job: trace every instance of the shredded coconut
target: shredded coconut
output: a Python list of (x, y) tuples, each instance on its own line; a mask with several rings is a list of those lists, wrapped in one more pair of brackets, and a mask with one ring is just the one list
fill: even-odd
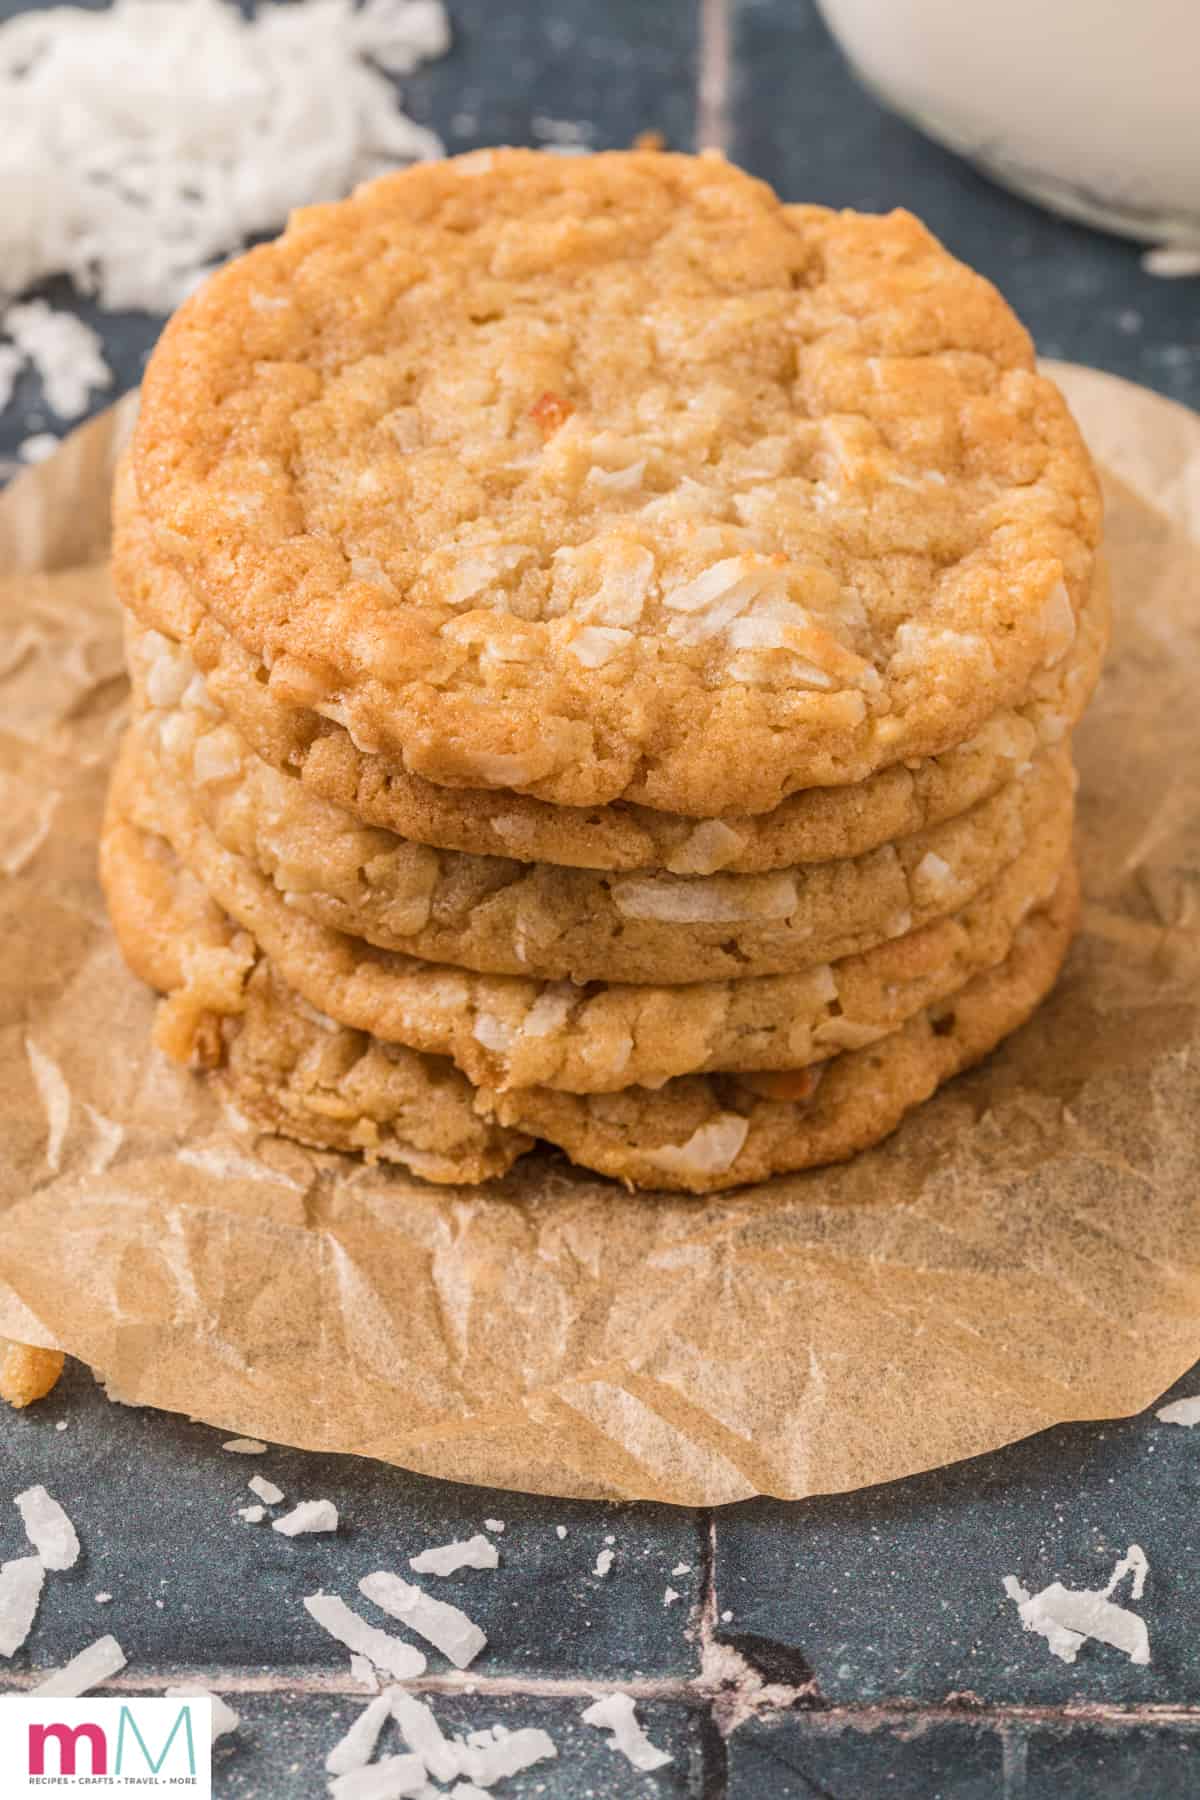
[(592, 1574), (598, 1577), (604, 1577), (610, 1572), (614, 1559), (614, 1553), (610, 1548), (605, 1548), (598, 1553)]
[(1122, 1580), (1131, 1575), (1131, 1598), (1141, 1598), (1148, 1569), (1143, 1549), (1134, 1544), (1116, 1566), (1105, 1590), (1071, 1590), (1056, 1581), (1034, 1596), (1012, 1575), (1003, 1578), (1005, 1594), (1015, 1602), (1025, 1630), (1043, 1635), (1053, 1655), (1073, 1664), (1081, 1647), (1090, 1637), (1125, 1652), (1134, 1664), (1147, 1665), (1150, 1661), (1149, 1637), (1144, 1620), (1110, 1598)]
[[(8, 307), (1, 322), (19, 354), (32, 363), (42, 382), (47, 407), (63, 420), (76, 418), (87, 409), (91, 391), (110, 387), (113, 377), (102, 355), (102, 341), (98, 334), (71, 313), (54, 310), (43, 299)], [(0, 244), (8, 250), (4, 225), (8, 223), (8, 207), (0, 221)], [(4, 95), (5, 68), (0, 60), (0, 96)], [(0, 59), (3, 55), (4, 27), (0, 26)], [(0, 251), (0, 268), (4, 268), (3, 251)], [(0, 161), (0, 179), (4, 168)], [(0, 289), (5, 279), (0, 275)]]
[(681, 1598), (681, 1594), (671, 1586), (667, 1586), (664, 1591), (663, 1600), (664, 1607), (668, 1607)]
[(331, 1775), (341, 1775), (368, 1764), (374, 1755), (380, 1735), (391, 1713), (391, 1694), (393, 1690), (388, 1690), (376, 1697), (363, 1709), (344, 1735), (325, 1757), (325, 1768)]
[(60, 439), (52, 432), (43, 432), (30, 435), (18, 444), (17, 451), (19, 459), (28, 464), (36, 464), (47, 460), (59, 447)]
[(730, 1113), (721, 1115), (696, 1129), (684, 1144), (663, 1146), (646, 1153), (646, 1160), (665, 1172), (687, 1176), (723, 1173), (733, 1165), (743, 1146), (749, 1129), (749, 1121), (740, 1115)]
[(249, 1524), (259, 1524), (266, 1518), (266, 1507), (260, 1504), (252, 1504), (237, 1509), (239, 1517)]
[(226, 1451), (238, 1454), (265, 1454), (269, 1446), (258, 1440), (243, 1438), (237, 1438), (223, 1443), (222, 1448)]
[(212, 1704), (212, 1742), (231, 1734), (237, 1729), (240, 1722), (240, 1715), (218, 1695), (198, 1684), (184, 1684), (168, 1687), (165, 1691), (165, 1698), (208, 1698)]
[(293, 1537), (303, 1534), (336, 1532), (338, 1528), (338, 1514), (336, 1506), (328, 1500), (303, 1501), (282, 1518), (273, 1521), (273, 1529), (283, 1535)]
[(262, 1477), (255, 1476), (249, 1479), (248, 1486), (262, 1501), (269, 1505), (279, 1504), (284, 1498), (284, 1492), (277, 1485)]
[(126, 1657), (116, 1639), (109, 1634), (89, 1646), (59, 1670), (47, 1677), (30, 1691), (33, 1696), (70, 1698), (82, 1696), (121, 1670), (126, 1665)]
[(466, 1668), (487, 1644), (486, 1635), (460, 1609), (426, 1594), (418, 1587), (387, 1571), (378, 1571), (362, 1578), (358, 1584), (361, 1592), (382, 1610), (403, 1622), (437, 1648), (458, 1668)]
[(493, 1533), (503, 1533), (506, 1528), (505, 1521), (493, 1518), (485, 1518), (484, 1525), (486, 1530)]
[(94, 1597), (96, 1604), (107, 1604), (111, 1602), (113, 1598), (113, 1594), (106, 1592), (98, 1592)]
[(401, 1800), (404, 1796), (418, 1795), (426, 1784), (425, 1768), (419, 1758), (411, 1755), (396, 1755), (336, 1777), (330, 1784), (331, 1800)]
[(460, 1763), (467, 1780), (485, 1789), (524, 1770), (540, 1761), (557, 1757), (557, 1750), (553, 1741), (545, 1731), (538, 1728), (523, 1728), (488, 1739), (484, 1733), (471, 1733), (467, 1745), (460, 1750)]
[(0, 111), (5, 127), (0, 153), (0, 284), (14, 294), (53, 274), (65, 274), (107, 308), (170, 312), (212, 264), (253, 235), (277, 231), (296, 205), (336, 199), (382, 168), (441, 154), (440, 140), (401, 113), (386, 73), (401, 74), (447, 49), (450, 34), (441, 0), (313, 0), (301, 5), (258, 5), (243, 19), (237, 7), (208, 0), (120, 0), (99, 13), (65, 6), (11, 18), (0, 26)]
[(26, 1641), (35, 1619), (45, 1578), (45, 1571), (41, 1558), (35, 1555), (6, 1562), (0, 1568), (0, 1656), (11, 1657)]
[(634, 1699), (626, 1693), (611, 1693), (598, 1700), (583, 1712), (582, 1719), (586, 1723), (612, 1732), (611, 1746), (621, 1753), (638, 1770), (647, 1772), (665, 1766), (674, 1760), (670, 1754), (653, 1746), (637, 1720)]
[(691, 1573), (692, 1566), (684, 1563), (679, 1563), (673, 1567), (670, 1572), (673, 1577), (685, 1576)]
[(447, 1576), (462, 1568), (489, 1569), (497, 1568), (499, 1561), (498, 1551), (489, 1539), (478, 1533), (467, 1540), (429, 1548), (409, 1559), (410, 1568), (419, 1573)]
[(74, 1566), (80, 1554), (80, 1544), (73, 1525), (60, 1505), (39, 1484), (17, 1495), (15, 1503), (20, 1511), (28, 1539), (48, 1570), (63, 1571)]
[(1156, 1417), (1161, 1421), (1187, 1427), (1191, 1427), (1200, 1422), (1200, 1396), (1181, 1398), (1157, 1410)]
[(303, 1604), (310, 1615), (323, 1629), (353, 1652), (368, 1659), (371, 1665), (401, 1680), (413, 1679), (424, 1673), (427, 1666), (426, 1658), (419, 1650), (388, 1633), (373, 1626), (356, 1613), (338, 1596), (318, 1592), (304, 1598)]
[(439, 1782), (448, 1782), (462, 1771), (461, 1747), (446, 1739), (429, 1705), (398, 1689), (392, 1689), (390, 1696), (390, 1707), (405, 1744), (421, 1759), (429, 1775)]
[(560, 1540), (564, 1540), (568, 1536), (568, 1531), (566, 1527), (561, 1525), (555, 1525), (555, 1531), (557, 1536)]

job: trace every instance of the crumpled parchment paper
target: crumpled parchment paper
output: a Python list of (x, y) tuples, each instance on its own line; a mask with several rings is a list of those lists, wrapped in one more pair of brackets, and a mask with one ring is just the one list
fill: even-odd
[(449, 1190), (236, 1130), (206, 1087), (151, 1050), (152, 997), (124, 971), (108, 929), (93, 867), (103, 788), (124, 705), (118, 626), (104, 574), (108, 471), (129, 407), (94, 423), (0, 498), (0, 1017), (0, 1334), (63, 1347), (93, 1366), (116, 1398), (197, 1415), (233, 1433), (386, 1459), (439, 1476), (540, 1492), (713, 1504), (760, 1492), (792, 1497), (879, 1482), (980, 1452), (1063, 1420), (1121, 1415), (1146, 1405), (1200, 1353), (1200, 418), (1110, 376), (1057, 369), (1109, 478), (1109, 541), (1119, 613), (1111, 664), (1078, 741), (1086, 924), (1059, 989), (1035, 1020), (977, 1072), (952, 1084), (886, 1144), (849, 1164), (710, 1199), (633, 1197), (546, 1154), (489, 1188)]

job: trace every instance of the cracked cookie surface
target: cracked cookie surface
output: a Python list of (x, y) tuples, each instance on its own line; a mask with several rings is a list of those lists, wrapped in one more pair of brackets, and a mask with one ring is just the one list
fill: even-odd
[(801, 787), (860, 782), (900, 760), (940, 755), (1025, 698), (1036, 675), (1069, 657), (1091, 582), (1101, 512), (1090, 460), (1058, 390), (1035, 370), (1030, 341), (1000, 297), (904, 213), (875, 218), (788, 205), (717, 158), (621, 153), (568, 159), (510, 150), (452, 159), (383, 178), (342, 203), (299, 212), (283, 237), (224, 268), (171, 321), (148, 370), (134, 453), (136, 485), (157, 547), (246, 651), (269, 667), (269, 689), (281, 705), (329, 708), (359, 744), (444, 787), (512, 789), (560, 805), (591, 807), (621, 799), (695, 818), (769, 811)]

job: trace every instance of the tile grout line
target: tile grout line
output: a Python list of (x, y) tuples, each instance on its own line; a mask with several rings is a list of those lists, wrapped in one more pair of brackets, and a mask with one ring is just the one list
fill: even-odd
[(697, 0), (699, 11), (699, 42), (696, 105), (696, 149), (716, 149), (726, 154), (731, 140), (730, 104), (731, 70), (731, 33), (730, 8), (733, 0)]

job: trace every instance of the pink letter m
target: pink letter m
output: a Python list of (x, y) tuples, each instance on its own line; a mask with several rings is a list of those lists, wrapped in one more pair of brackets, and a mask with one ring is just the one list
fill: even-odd
[(91, 1775), (107, 1775), (107, 1749), (105, 1733), (100, 1725), (93, 1723), (86, 1723), (73, 1728), (62, 1724), (44, 1726), (31, 1724), (29, 1728), (29, 1774), (34, 1775), (45, 1775), (45, 1743), (48, 1738), (56, 1738), (59, 1749), (59, 1775), (76, 1775), (77, 1742), (81, 1738), (86, 1738), (91, 1746)]

